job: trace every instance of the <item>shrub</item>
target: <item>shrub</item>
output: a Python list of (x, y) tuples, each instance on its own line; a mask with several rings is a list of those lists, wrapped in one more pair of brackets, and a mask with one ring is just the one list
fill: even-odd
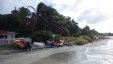
[(51, 38), (51, 34), (53, 34), (49, 31), (36, 31), (38, 32), (34, 32), (31, 37), (32, 37), (32, 40), (35, 41), (44, 41), (44, 42), (49, 39)]
[(88, 43), (88, 40), (84, 39), (85, 38), (78, 37), (77, 39), (76, 37), (75, 44), (78, 45), (82, 45)]
[(92, 42), (92, 39), (88, 36), (83, 36), (79, 37), (82, 38), (86, 40), (88, 40), (88, 42)]
[(79, 37), (62, 37), (63, 41), (64, 39), (64, 44), (69, 46), (74, 44), (77, 45), (82, 45), (92, 41), (92, 39), (90, 37), (86, 36), (81, 36)]
[(45, 30), (41, 31), (38, 31), (33, 33), (32, 36), (31, 36), (33, 41), (41, 41), (46, 42), (48, 40), (54, 40), (52, 39), (56, 40), (60, 40), (61, 36), (62, 35), (56, 34), (55, 33), (56, 36), (54, 38), (51, 36), (53, 33), (49, 31), (43, 31)]

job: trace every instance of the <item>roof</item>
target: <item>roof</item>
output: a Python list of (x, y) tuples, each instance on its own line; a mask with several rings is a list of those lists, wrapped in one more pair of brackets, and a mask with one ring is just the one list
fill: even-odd
[(0, 30), (0, 35), (7, 35), (12, 34), (16, 34), (18, 33), (6, 31)]

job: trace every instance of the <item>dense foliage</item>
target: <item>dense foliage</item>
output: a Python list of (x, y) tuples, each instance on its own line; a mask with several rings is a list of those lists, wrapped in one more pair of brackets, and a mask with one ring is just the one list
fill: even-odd
[[(40, 34), (40, 33), (43, 29), (45, 31), (50, 31), (52, 33), (59, 34), (63, 36), (68, 36), (70, 35), (77, 36), (77, 37), (81, 35), (89, 35), (98, 34), (98, 32), (93, 29), (92, 31), (88, 26), (87, 26), (82, 29), (79, 27), (77, 22), (73, 19), (72, 19), (69, 17), (64, 16), (60, 14), (52, 7), (48, 6), (41, 2), (41, 3), (38, 4), (36, 9), (31, 6), (28, 6), (32, 8), (33, 8), (34, 12), (31, 12), (28, 8), (22, 7), (18, 9), (15, 8), (15, 10), (13, 10), (12, 9), (11, 14), (0, 14), (0, 30), (11, 31), (13, 31), (19, 33), (19, 36), (26, 36), (33, 35), (33, 38), (36, 38), (35, 34), (36, 35), (40, 36)], [(42, 32), (41, 34), (43, 35), (45, 34), (45, 33), (46, 32)], [(49, 37), (50, 36), (46, 35), (47, 36)], [(42, 33), (44, 33), (44, 34), (42, 34)], [(42, 36), (44, 37), (45, 37), (45, 36)]]

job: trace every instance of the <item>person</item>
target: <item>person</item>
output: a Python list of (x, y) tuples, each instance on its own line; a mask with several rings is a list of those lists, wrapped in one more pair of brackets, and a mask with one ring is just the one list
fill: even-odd
[(26, 50), (27, 48), (30, 52), (31, 48), (31, 44), (28, 42), (26, 42)]

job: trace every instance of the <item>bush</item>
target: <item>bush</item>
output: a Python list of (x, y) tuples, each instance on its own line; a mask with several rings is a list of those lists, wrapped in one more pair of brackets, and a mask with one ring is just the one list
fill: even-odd
[(34, 32), (31, 37), (32, 37), (33, 42), (34, 41), (37, 41), (42, 42), (40, 41), (46, 42), (48, 40), (54, 40), (52, 39), (56, 40), (60, 40), (61, 36), (62, 35), (56, 34), (55, 33), (56, 36), (54, 38), (51, 36), (53, 33), (49, 31), (36, 31), (38, 32)]
[(85, 36), (75, 37), (68, 36), (70, 37), (62, 37), (63, 41), (64, 39), (64, 44), (68, 46), (75, 44), (76, 45), (82, 45), (92, 41), (92, 40), (89, 36)]
[(78, 45), (82, 45), (88, 43), (88, 40), (87, 40), (83, 38), (80, 37), (76, 38), (76, 39), (74, 44)]
[(80, 38), (82, 38), (86, 40), (88, 40), (88, 42), (92, 42), (92, 39), (88, 36), (80, 36)]
[(75, 38), (77, 37), (65, 37), (63, 38), (65, 42), (63, 43), (68, 46), (75, 44), (76, 45), (82, 45), (88, 43), (88, 40), (81, 36), (79, 37)]
[(49, 39), (51, 38), (51, 34), (53, 34), (49, 31), (36, 31), (38, 32), (34, 32), (31, 37), (32, 37), (32, 40), (35, 41), (44, 41), (44, 42)]
[(93, 35), (88, 35), (88, 37), (89, 37), (93, 40), (91, 41), (95, 40), (95, 36)]

